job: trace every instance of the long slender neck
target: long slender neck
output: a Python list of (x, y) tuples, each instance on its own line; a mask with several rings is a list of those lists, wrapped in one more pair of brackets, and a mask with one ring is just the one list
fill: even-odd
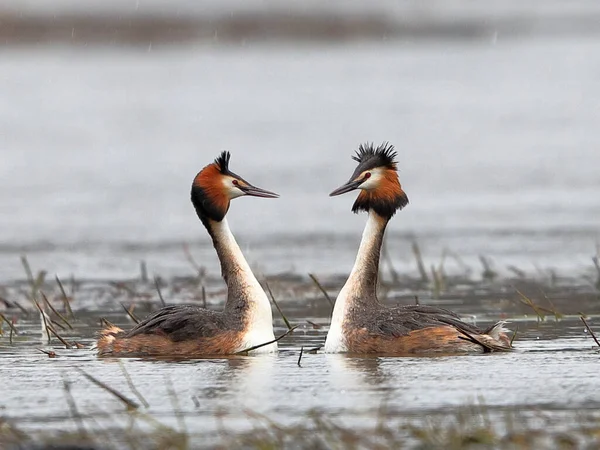
[(272, 315), (270, 303), (267, 297), (243, 255), (239, 246), (229, 228), (226, 218), (220, 221), (208, 219), (205, 224), (211, 236), (221, 264), (222, 274), (228, 288), (228, 295), (225, 310), (242, 315), (249, 314), (251, 319), (258, 326), (265, 326), (272, 327)]
[(370, 210), (367, 222), (362, 237), (360, 245), (354, 265), (348, 279), (339, 294), (334, 309), (334, 316), (338, 313), (345, 317), (346, 309), (350, 306), (359, 304), (366, 305), (378, 303), (376, 295), (379, 267), (380, 254), (384, 233), (389, 219), (384, 218), (380, 216), (372, 210)]
[(237, 277), (250, 278), (256, 281), (252, 271), (230, 229), (226, 217), (221, 221), (208, 220), (206, 226), (212, 238), (214, 246), (221, 264), (222, 275), (227, 285)]
[(364, 229), (360, 245), (354, 265), (346, 284), (352, 287), (352, 292), (358, 301), (377, 301), (376, 292), (379, 270), (379, 265), (381, 248), (386, 227), (389, 219), (384, 218), (380, 216), (371, 209)]
[(325, 352), (343, 352), (349, 350), (345, 341), (345, 326), (349, 324), (355, 326), (362, 327), (360, 317), (363, 317), (379, 305), (376, 294), (381, 246), (386, 226), (389, 219), (379, 216), (374, 210), (369, 210), (369, 214), (355, 262), (348, 279), (338, 295), (335, 303), (330, 326), (325, 345)]

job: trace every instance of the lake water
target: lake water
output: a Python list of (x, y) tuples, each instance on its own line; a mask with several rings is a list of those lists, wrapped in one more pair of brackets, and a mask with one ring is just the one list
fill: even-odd
[[(198, 288), (177, 288), (177, 281), (196, 273), (184, 249), (208, 272), (209, 307), (221, 308), (223, 291), (216, 254), (188, 199), (192, 177), (224, 149), (232, 152), (231, 169), (253, 183), (282, 195), (276, 200), (244, 198), (233, 201), (228, 222), (260, 279), (293, 280), (275, 292), (291, 319), (302, 327), (281, 342), (279, 355), (179, 362), (125, 360), (123, 364), (150, 407), (144, 410), (165, 425), (199, 432), (203, 446), (217, 441), (223, 427), (236, 433), (253, 428), (248, 413), (261, 413), (282, 424), (295, 423), (318, 409), (350, 426), (373, 426), (383, 404), (393, 417), (428, 417), (481, 401), (494, 411), (521, 410), (568, 415), (562, 426), (568, 428), (583, 410), (596, 414), (600, 404), (599, 357), (576, 314), (591, 313), (591, 325), (597, 330), (598, 299), (592, 255), (600, 253), (600, 134), (600, 38), (594, 28), (574, 26), (585, 22), (585, 12), (558, 22), (564, 12), (554, 3), (546, 12), (555, 19), (538, 23), (539, 34), (508, 34), (510, 13), (535, 15), (535, 11), (512, 2), (494, 10), (492, 27), (482, 9), (440, 9), (436, 15), (451, 24), (455, 14), (488, 24), (474, 39), (449, 32), (454, 38), (416, 34), (391, 38), (312, 40), (217, 40), (145, 45), (78, 44), (6, 45), (0, 48), (0, 297), (30, 309), (20, 256), (26, 255), (33, 270), (81, 283), (74, 303), (76, 329), (63, 334), (86, 345), (86, 349), (66, 350), (43, 339), (39, 317), (0, 305), (8, 317), (15, 317), (21, 334), (11, 346), (5, 325), (0, 341), (0, 415), (27, 431), (77, 429), (62, 380), (73, 380), (71, 391), (87, 429), (113, 429), (129, 419), (121, 404), (75, 371), (80, 368), (134, 399), (117, 360), (98, 360), (90, 348), (101, 317), (129, 327), (119, 303), (158, 302), (153, 284), (134, 284), (131, 291), (111, 282), (139, 278), (141, 260), (149, 273), (167, 280), (164, 290), (168, 302), (200, 301)], [(299, 368), (299, 350), (323, 344), (331, 310), (305, 276), (316, 272), (334, 297), (352, 265), (366, 216), (351, 214), (352, 194), (331, 199), (327, 194), (348, 179), (355, 167), (350, 155), (364, 141), (389, 141), (397, 147), (401, 181), (412, 203), (392, 219), (387, 237), (388, 256), (402, 279), (387, 301), (409, 303), (416, 293), (424, 303), (442, 304), (484, 324), (507, 317), (518, 330), (517, 351), (512, 354), (429, 358), (352, 358), (338, 355), (304, 354)], [(480, 279), (480, 254), (489, 258), (502, 280), (495, 284), (454, 285), (435, 294), (433, 285), (415, 283), (418, 273), (411, 245), (417, 241), (426, 267), (444, 262), (445, 273)], [(517, 300), (510, 265), (544, 281), (530, 290), (535, 300), (569, 314), (560, 322), (539, 322)], [(406, 10), (386, 3), (390, 17), (402, 18)], [(581, 9), (594, 18), (598, 7), (581, 1)], [(200, 17), (202, 12), (190, 4), (181, 10)], [(54, 349), (59, 357), (49, 358), (37, 349)], [(352, 4), (350, 15), (365, 13), (358, 4)], [(286, 331), (277, 317), (277, 334)], [(57, 297), (56, 286), (44, 287)]]
[[(510, 327), (519, 329), (518, 350), (509, 354), (426, 358), (350, 357), (342, 355), (304, 354), (298, 366), (301, 347), (309, 348), (323, 344), (327, 328), (314, 329), (291, 308), (290, 321), (301, 325), (291, 336), (281, 341), (279, 355), (172, 362), (167, 361), (98, 359), (90, 349), (66, 350), (57, 344), (50, 348), (39, 334), (40, 321), (20, 320), (17, 346), (0, 345), (3, 387), (0, 403), (2, 415), (22, 431), (53, 433), (76, 431), (79, 422), (88, 430), (120, 429), (133, 420), (120, 401), (87, 380), (77, 371), (81, 369), (140, 404), (124, 377), (123, 366), (137, 390), (149, 406), (140, 410), (163, 425), (191, 433), (194, 446), (208, 446), (215, 442), (229, 442), (222, 436), (233, 436), (256, 428), (255, 415), (261, 414), (281, 425), (302, 423), (316, 411), (324, 412), (328, 418), (358, 429), (374, 428), (384, 406), (386, 422), (435, 420), (436, 415), (449, 414), (466, 405), (483, 404), (491, 415), (521, 411), (534, 412), (527, 422), (539, 423), (539, 414), (563, 417), (552, 429), (568, 431), (584, 413), (595, 414), (600, 403), (600, 386), (597, 375), (600, 365), (599, 353), (592, 350), (592, 342), (577, 319), (566, 319), (558, 323), (517, 319)], [(98, 313), (80, 313), (73, 332), (64, 331), (62, 336), (92, 345)], [(74, 414), (63, 386), (65, 380), (72, 382), (71, 393), (76, 405)], [(57, 358), (49, 358), (36, 348), (54, 349)], [(123, 441), (117, 431), (110, 433), (111, 445)], [(328, 317), (311, 317), (311, 321), (326, 324)], [(277, 319), (277, 335), (285, 331), (281, 320)], [(153, 429), (143, 419), (141, 429)], [(129, 327), (122, 318), (116, 322)], [(482, 324), (489, 320), (481, 316)]]
[(350, 177), (355, 165), (349, 158), (361, 141), (389, 141), (397, 146), (402, 183), (412, 203), (392, 220), (388, 233), (390, 254), (401, 271), (415, 271), (410, 245), (417, 238), (427, 263), (437, 263), (445, 247), (473, 265), (480, 253), (492, 258), (501, 272), (508, 263), (534, 273), (534, 265), (571, 273), (589, 269), (600, 237), (600, 156), (597, 126), (600, 119), (600, 40), (593, 36), (569, 35), (523, 39), (431, 40), (356, 41), (333, 43), (214, 45), (201, 43), (148, 48), (103, 46), (4, 47), (0, 57), (0, 134), (2, 154), (0, 165), (0, 279), (8, 280), (24, 276), (18, 257), (26, 253), (35, 267), (66, 276), (116, 279), (137, 275), (140, 260), (145, 260), (151, 272), (167, 276), (191, 273), (182, 248), (184, 242), (210, 272), (219, 273), (211, 244), (189, 201), (189, 188), (194, 175), (224, 149), (232, 151), (232, 169), (257, 185), (281, 193), (280, 200), (239, 199), (232, 203), (229, 222), (250, 262), (267, 273), (286, 271), (334, 274), (349, 272), (366, 217), (351, 214), (352, 194), (330, 199), (328, 193)]

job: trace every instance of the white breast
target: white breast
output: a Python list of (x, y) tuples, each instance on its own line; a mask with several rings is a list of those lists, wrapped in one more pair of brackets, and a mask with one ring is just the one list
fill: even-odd
[(324, 351), (327, 353), (331, 353), (346, 352), (347, 350), (343, 333), (343, 324), (346, 314), (347, 301), (346, 300), (348, 292), (351, 288), (347, 282), (340, 292), (336, 300), (331, 322), (324, 347)]
[[(251, 328), (245, 335), (241, 346), (240, 351), (274, 340), (275, 338), (272, 330), (268, 331), (263, 328)], [(249, 353), (253, 354), (264, 354), (277, 352), (278, 348), (277, 343), (273, 341), (273, 343), (259, 348)]]
[(324, 351), (327, 353), (337, 353), (346, 352), (347, 350), (343, 337), (341, 324), (332, 324), (329, 330), (324, 347)]

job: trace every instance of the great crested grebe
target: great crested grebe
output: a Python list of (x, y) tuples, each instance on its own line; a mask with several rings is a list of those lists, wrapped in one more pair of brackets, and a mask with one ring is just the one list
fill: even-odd
[(329, 196), (337, 196), (357, 189), (361, 191), (352, 208), (352, 212), (367, 211), (368, 217), (354, 266), (348, 279), (337, 297), (324, 349), (326, 352), (377, 353), (393, 355), (414, 354), (506, 351), (512, 348), (501, 321), (485, 331), (462, 321), (455, 313), (439, 307), (414, 305), (391, 308), (379, 303), (376, 294), (381, 245), (387, 224), (395, 212), (408, 204), (408, 198), (400, 184), (397, 171), (396, 154), (392, 145), (384, 143), (376, 148), (371, 144), (361, 145), (353, 158), (359, 164), (348, 182), (332, 192)]
[[(251, 270), (230, 230), (225, 217), (232, 199), (246, 195), (269, 198), (275, 198), (279, 195), (254, 186), (229, 170), (230, 152), (223, 152), (216, 160), (202, 169), (194, 179), (191, 190), (191, 200), (198, 216), (210, 235), (221, 263), (222, 275), (229, 291), (224, 310), (219, 312), (188, 305), (167, 306), (151, 314), (129, 331), (125, 331), (113, 326), (103, 330), (97, 346), (99, 356), (155, 356), (194, 357), (208, 355), (232, 354), (274, 340), (271, 305), (265, 293)], [(278, 346), (275, 342), (257, 349), (255, 353), (275, 352)]]

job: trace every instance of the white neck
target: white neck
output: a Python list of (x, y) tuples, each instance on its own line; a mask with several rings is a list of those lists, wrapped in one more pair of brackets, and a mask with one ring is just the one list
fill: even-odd
[[(247, 315), (244, 321), (247, 325), (247, 331), (241, 350), (270, 341), (274, 339), (272, 320), (272, 311), (270, 303), (264, 291), (254, 275), (241, 250), (229, 228), (226, 218), (219, 222), (211, 221), (210, 230), (217, 253), (221, 262), (222, 274), (228, 287), (228, 296), (225, 311), (231, 310), (241, 303), (248, 304)], [(276, 343), (260, 348), (256, 352), (269, 352), (277, 350), (277, 344)]]
[(364, 229), (360, 245), (354, 265), (349, 277), (339, 293), (334, 306), (330, 328), (326, 339), (325, 352), (341, 352), (346, 351), (343, 335), (343, 325), (347, 317), (349, 310), (353, 303), (360, 302), (364, 303), (377, 302), (376, 291), (379, 257), (383, 233), (388, 222), (372, 211), (369, 211), (368, 219)]
[(226, 218), (219, 222), (211, 221), (210, 231), (223, 269), (228, 271), (222, 275), (228, 277), (232, 272), (248, 280), (264, 294), (250, 267), (241, 251), (237, 242), (230, 229)]

